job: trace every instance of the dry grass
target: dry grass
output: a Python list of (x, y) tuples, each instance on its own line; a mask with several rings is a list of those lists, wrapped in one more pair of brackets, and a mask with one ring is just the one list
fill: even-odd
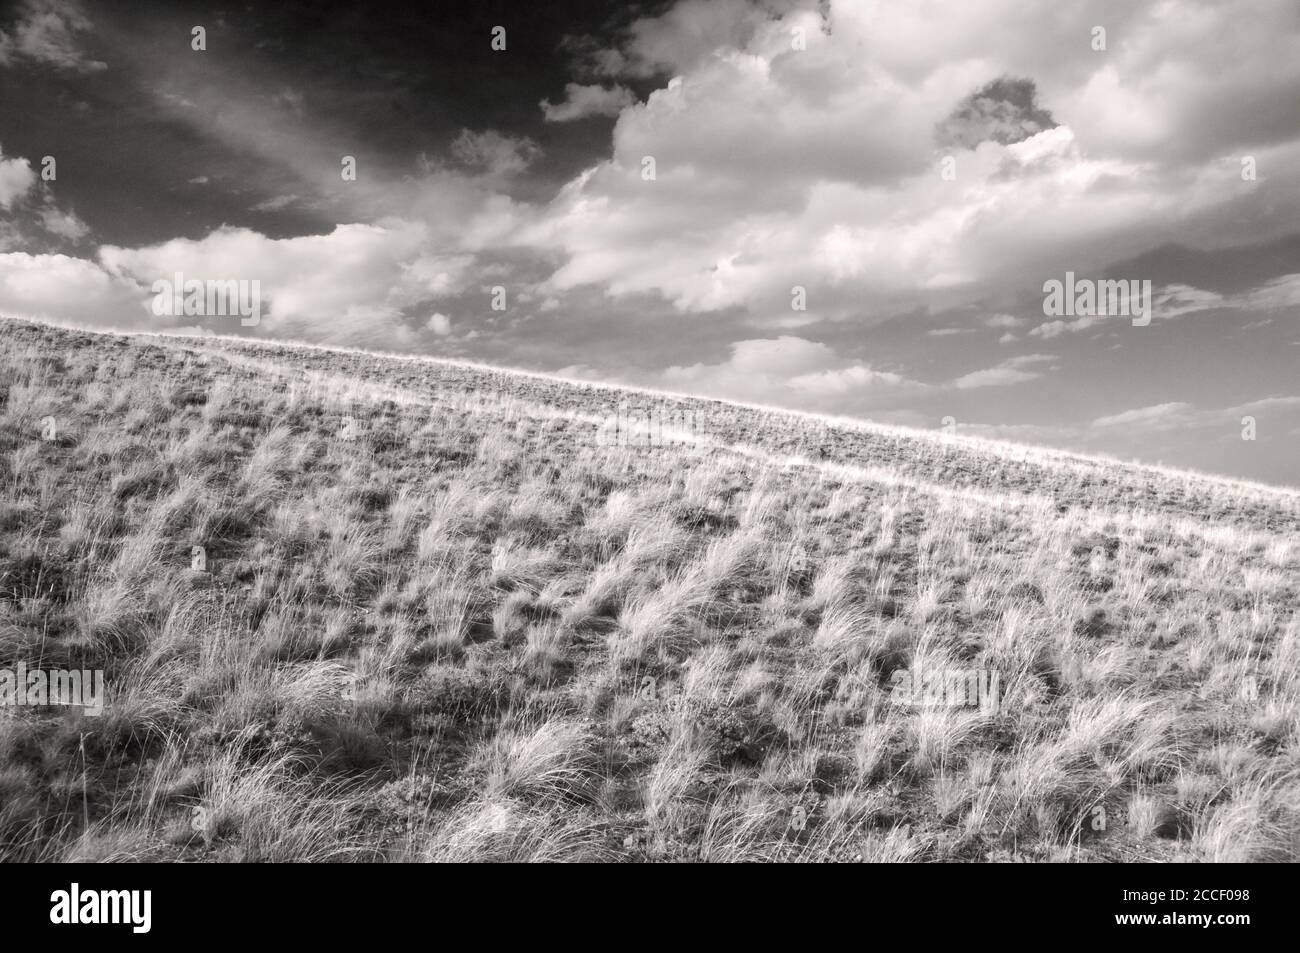
[[(0, 331), (0, 664), (103, 669), (109, 705), (100, 719), (55, 707), (0, 708), (0, 859), (209, 860), (1293, 860), (1300, 856), (1300, 625), (1297, 621), (1300, 493), (1154, 468), (749, 407), (581, 385), (466, 365), (230, 340), (95, 336), (6, 321)], [(597, 432), (621, 402), (668, 403), (706, 423), (701, 439), (664, 447), (610, 446)], [(996, 674), (997, 706), (899, 692), (900, 674)]]

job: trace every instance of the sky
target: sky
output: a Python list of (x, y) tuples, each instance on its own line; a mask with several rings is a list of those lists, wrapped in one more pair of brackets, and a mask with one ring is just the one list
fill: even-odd
[[(1300, 5), (1293, 0), (814, 0), (413, 4), (0, 0), (0, 314), (130, 330), (199, 330), (440, 356), (928, 428), (1041, 444), (1300, 486)], [(187, 279), (260, 282), (260, 323), (245, 327), (236, 315), (157, 315), (154, 284), (179, 272)], [(1150, 322), (1114, 313), (1045, 313), (1050, 283), (1136, 281), (1132, 302), (1150, 301)]]

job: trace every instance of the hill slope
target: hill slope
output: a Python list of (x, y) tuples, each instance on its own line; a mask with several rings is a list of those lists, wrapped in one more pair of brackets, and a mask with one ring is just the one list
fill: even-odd
[(1297, 623), (1300, 493), (1072, 455), (434, 361), (223, 339), (120, 337), (0, 321), (0, 667), (103, 669), (108, 703), (101, 717), (59, 707), (9, 707), (0, 714), (0, 857), (130, 859), (1154, 859), (1293, 859), (1300, 854), (1300, 631)]

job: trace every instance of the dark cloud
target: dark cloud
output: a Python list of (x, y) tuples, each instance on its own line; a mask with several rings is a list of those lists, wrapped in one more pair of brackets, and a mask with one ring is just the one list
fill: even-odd
[(1004, 145), (1019, 142), (1058, 125), (1050, 112), (1038, 105), (1036, 84), (1031, 79), (1003, 76), (987, 84), (964, 99), (936, 129), (936, 138), (940, 147), (973, 148), (982, 142), (991, 141)]
[(1108, 275), (1139, 275), (1159, 284), (1183, 284), (1222, 294), (1234, 294), (1249, 290), (1280, 276), (1300, 273), (1300, 232), (1274, 241), (1214, 249), (1198, 249), (1179, 244), (1166, 244), (1106, 269)]

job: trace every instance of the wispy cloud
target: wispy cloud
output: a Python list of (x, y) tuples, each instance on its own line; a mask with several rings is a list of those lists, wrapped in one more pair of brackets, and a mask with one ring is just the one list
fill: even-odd
[(1011, 358), (994, 367), (965, 374), (952, 382), (952, 386), (960, 390), (988, 387), (1007, 386), (1034, 380), (1042, 377), (1045, 370), (1041, 365), (1047, 364), (1055, 360), (1054, 356), (1042, 354), (1030, 354)]
[(62, 70), (87, 73), (105, 70), (108, 64), (89, 57), (81, 47), (77, 36), (91, 33), (92, 25), (81, 4), (75, 0), (24, 0), (18, 11), (17, 19), (9, 31), (0, 30), (0, 66), (10, 66), (20, 62), (43, 64)]
[(613, 117), (637, 101), (634, 92), (619, 84), (608, 87), (596, 84), (588, 85), (569, 83), (566, 87), (565, 100), (557, 105), (545, 99), (539, 103), (547, 122), (569, 122), (594, 116)]

